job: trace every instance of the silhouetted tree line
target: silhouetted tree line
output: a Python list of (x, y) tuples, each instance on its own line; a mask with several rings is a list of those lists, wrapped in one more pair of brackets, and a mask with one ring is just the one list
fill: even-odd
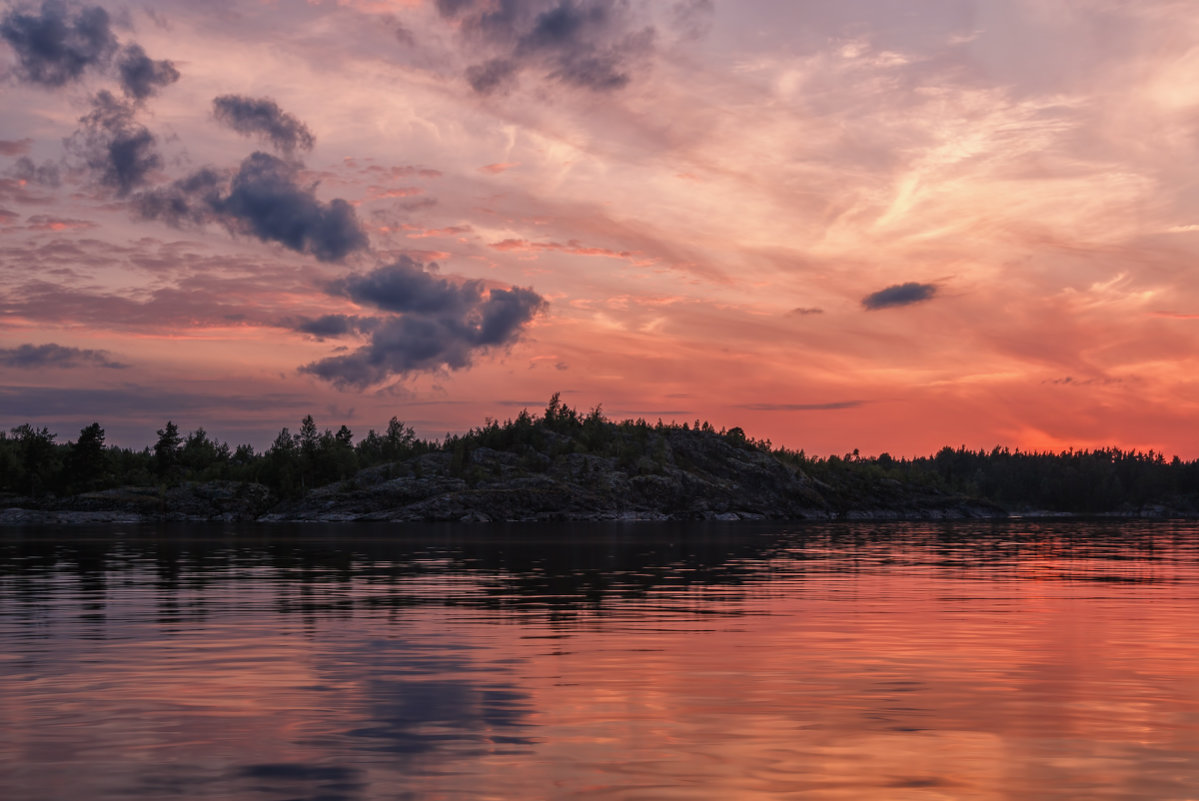
[(320, 430), (310, 414), (295, 433), (284, 427), (266, 451), (214, 441), (202, 427), (184, 435), (171, 420), (157, 432), (157, 442), (139, 451), (105, 444), (105, 430), (96, 422), (83, 428), (75, 441), (60, 443), (54, 433), (25, 424), (0, 434), (0, 493), (28, 497), (61, 496), (125, 486), (173, 486), (184, 482), (224, 480), (265, 484), (277, 497), (296, 497), (315, 487), (350, 478), (359, 471), (432, 453), (450, 454), (450, 474), (470, 480), (475, 477), (471, 454), (483, 448), (517, 455), (521, 467), (531, 472), (544, 469), (554, 458), (573, 453), (612, 458), (626, 471), (644, 473), (666, 469), (668, 438), (687, 431), (691, 437), (719, 439), (730, 446), (767, 452), (832, 487), (863, 487), (887, 481), (987, 499), (1010, 510), (1037, 509), (1093, 513), (1120, 511), (1157, 503), (1199, 511), (1199, 461), (1167, 460), (1161, 453), (1111, 449), (1032, 452), (996, 447), (992, 451), (944, 448), (931, 457), (896, 459), (885, 453), (865, 458), (856, 450), (843, 456), (815, 457), (747, 437), (741, 428), (719, 429), (697, 419), (693, 424), (607, 419), (599, 405), (584, 414), (568, 406), (555, 394), (540, 416), (525, 410), (503, 424), (489, 417), (483, 425), (439, 441), (419, 439), (412, 428), (393, 417), (383, 433), (372, 430), (356, 442), (348, 426)]
[(824, 458), (806, 457), (802, 451), (777, 450), (777, 456), (800, 466), (813, 477), (834, 485), (840, 482), (891, 480), (986, 499), (1010, 510), (1041, 510), (1086, 513), (1130, 511), (1158, 503), (1182, 510), (1199, 511), (1199, 461), (1184, 462), (1176, 456), (1168, 461), (1162, 453), (1108, 448), (1054, 452), (1026, 451), (998, 446), (989, 451), (945, 447), (933, 456), (899, 460), (885, 453), (875, 457), (861, 457), (858, 452)]
[(304, 418), (296, 434), (284, 427), (269, 448), (260, 453), (247, 443), (231, 449), (227, 443), (214, 441), (202, 427), (184, 435), (172, 420), (156, 433), (156, 443), (139, 451), (105, 444), (105, 430), (96, 422), (84, 428), (74, 442), (59, 443), (55, 433), (25, 424), (0, 434), (0, 491), (21, 496), (69, 495), (124, 486), (173, 486), (184, 482), (225, 480), (266, 484), (279, 497), (296, 497), (311, 488), (351, 477), (362, 468), (398, 461), (436, 449), (438, 445), (418, 439), (413, 430), (394, 417), (381, 435), (372, 429), (358, 443), (345, 425), (336, 430), (319, 430), (311, 415)]

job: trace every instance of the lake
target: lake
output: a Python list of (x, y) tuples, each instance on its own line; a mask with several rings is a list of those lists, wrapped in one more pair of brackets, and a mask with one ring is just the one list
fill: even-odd
[(1199, 528), (1195, 523), (1016, 521), (948, 524), (675, 524), (403, 527), (261, 526), (0, 530), (0, 798), (8, 800), (201, 798), (324, 801), (385, 799), (1195, 799), (1199, 794)]

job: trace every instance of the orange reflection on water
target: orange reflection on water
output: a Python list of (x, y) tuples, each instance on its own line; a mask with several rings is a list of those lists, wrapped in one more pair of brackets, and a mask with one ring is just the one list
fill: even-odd
[[(1194, 596), (1172, 605), (1170, 589), (1124, 597), (1086, 585), (1055, 585), (1057, 593), (1018, 582), (999, 595), (994, 584), (889, 576), (858, 576), (848, 586), (773, 599), (769, 616), (742, 617), (707, 630), (646, 633), (631, 639), (626, 631), (577, 631), (559, 651), (535, 654), (533, 697), (544, 763), (565, 764), (584, 758), (588, 775), (608, 776), (607, 790), (624, 798), (634, 791), (665, 798), (654, 777), (688, 775), (687, 786), (704, 798), (772, 798), (798, 792), (805, 798), (919, 798), (994, 799), (1054, 797), (1149, 798), (1179, 784), (1178, 775), (1199, 781), (1199, 650), (1185, 633), (1195, 610)], [(851, 604), (834, 596), (842, 591), (856, 596)]]
[(928, 539), (800, 541), (791, 548), (732, 546), (696, 556), (693, 542), (625, 552), (605, 541), (596, 552), (545, 546), (407, 551), (389, 544), (382, 555), (327, 546), (236, 551), (238, 561), (173, 565), (160, 551), (80, 562), (78, 581), (59, 568), (15, 581), (13, 563), (0, 558), (0, 716), (0, 794), (5, 798), (414, 798), (965, 799), (1180, 799), (1199, 787), (1199, 642), (1188, 635), (1199, 608), (1198, 535), (1187, 547), (1098, 549), (1090, 543), (997, 539), (987, 547)]

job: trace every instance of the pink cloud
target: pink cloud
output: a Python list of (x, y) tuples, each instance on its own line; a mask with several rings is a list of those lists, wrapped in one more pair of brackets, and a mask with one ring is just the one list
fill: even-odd
[(489, 244), (490, 248), (504, 252), (531, 253), (553, 251), (562, 252), (574, 255), (595, 256), (624, 259), (631, 259), (638, 255), (629, 251), (618, 251), (606, 248), (585, 246), (575, 240), (571, 240), (564, 244), (556, 242), (535, 242), (527, 240), (511, 238)]
[(368, 188), (368, 195), (367, 199), (371, 200), (401, 198), (415, 196), (423, 194), (425, 190), (419, 187), (400, 187), (390, 188), (379, 186), (372, 186)]
[(30, 137), (18, 140), (0, 140), (0, 155), (9, 156), (20, 156), (27, 155), (31, 150), (33, 141)]
[(406, 235), (410, 238), (451, 237), (455, 237), (472, 232), (472, 226), (458, 225), (443, 228), (431, 229), (417, 229), (413, 230)]
[(96, 223), (86, 220), (54, 217), (50, 215), (32, 215), (27, 220), (27, 228), (32, 231), (51, 232), (58, 232), (72, 230), (87, 230), (99, 227)]
[(480, 171), (491, 174), (499, 174), (507, 171), (513, 168), (520, 166), (520, 162), (503, 162), (499, 163), (492, 163), (479, 168)]

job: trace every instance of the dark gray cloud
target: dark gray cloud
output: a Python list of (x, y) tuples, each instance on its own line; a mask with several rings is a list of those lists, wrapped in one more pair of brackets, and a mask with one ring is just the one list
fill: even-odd
[(155, 136), (135, 119), (135, 107), (118, 99), (110, 91), (102, 90), (93, 99), (93, 110), (80, 120), (81, 128), (69, 142), (69, 146), (82, 156), (101, 184), (114, 190), (118, 197), (124, 197), (146, 182), (152, 172), (162, 167)]
[(565, 0), (537, 15), (532, 29), (522, 37), (521, 44), (529, 49), (550, 48), (573, 44), (579, 40), (584, 30), (590, 27), (603, 25), (608, 15), (609, 3), (577, 3), (570, 0)]
[(379, 318), (339, 314), (330, 314), (314, 318), (309, 317), (291, 318), (284, 321), (282, 325), (292, 330), (310, 335), (319, 339), (334, 338), (363, 333), (368, 333), (377, 328), (380, 322)]
[(469, 366), (475, 353), (510, 344), (518, 338), (525, 325), (545, 306), (545, 300), (530, 288), (484, 289), (480, 281), (456, 283), (422, 268), (418, 263), (406, 257), (397, 262), (360, 276), (352, 276), (330, 286), (329, 292), (394, 314), (374, 323), (368, 344), (350, 353), (332, 357), (301, 367), (301, 372), (312, 374), (343, 389), (361, 389), (394, 376), (443, 368), (460, 369)]
[(788, 316), (807, 316), (823, 314), (824, 312), (823, 308), (813, 307), (797, 307), (788, 312)]
[(470, 333), (470, 338), (477, 347), (492, 347), (506, 344), (517, 336), (521, 328), (546, 306), (546, 301), (530, 288), (513, 287), (509, 289), (491, 289), (487, 298), (467, 317), (465, 330)]
[[(14, 50), (18, 58), (18, 74), (21, 79), (53, 88), (79, 80), (88, 69), (107, 71), (118, 49), (118, 40), (111, 30), (108, 12), (103, 7), (95, 6), (73, 9), (58, 0), (44, 0), (40, 14), (10, 10), (0, 21), (0, 35)], [(180, 78), (179, 72), (170, 60), (151, 60), (138, 43), (131, 43), (122, 48), (116, 62), (116, 75), (125, 94), (139, 102), (156, 93), (159, 88), (172, 84)]]
[(1074, 386), (1087, 386), (1098, 385), (1107, 386), (1125, 383), (1126, 378), (1106, 377), (1094, 377), (1083, 379), (1076, 378), (1072, 376), (1067, 376), (1062, 378), (1046, 380), (1041, 382), (1043, 384), (1048, 384)]
[(515, 60), (504, 58), (495, 58), (481, 63), (469, 66), (465, 74), (468, 82), (475, 91), (481, 94), (490, 94), (498, 90), (504, 89), (514, 84), (519, 71), (519, 66)]
[(180, 74), (170, 60), (155, 60), (148, 57), (140, 45), (130, 44), (123, 49), (117, 61), (118, 76), (124, 93), (138, 101), (143, 100), (155, 94), (158, 89), (172, 84), (180, 78)]
[(455, 20), (459, 31), (474, 45), (490, 49), (492, 56), (469, 67), (466, 76), (472, 87), (483, 95), (508, 87), (524, 69), (537, 69), (547, 78), (564, 84), (600, 92), (617, 90), (630, 83), (632, 70), (652, 52), (655, 32), (651, 26), (638, 26), (626, 0), (499, 0), (495, 2), (480, 0), (438, 0), (437, 7), (442, 17)]
[(483, 294), (482, 284), (477, 281), (454, 283), (435, 273), (436, 264), (429, 269), (407, 256), (402, 256), (393, 264), (384, 266), (364, 275), (354, 275), (332, 283), (328, 289), (332, 294), (347, 297), (357, 303), (396, 313), (447, 314), (459, 314), (481, 303)]
[(393, 34), (397, 42), (406, 47), (416, 47), (417, 43), (417, 39), (414, 33), (402, 24), (397, 22), (393, 30)]
[(75, 348), (50, 343), (42, 345), (23, 344), (13, 348), (0, 348), (0, 366), (24, 369), (32, 369), (48, 367), (57, 368), (73, 368), (85, 366), (97, 366), (106, 368), (121, 369), (129, 366), (112, 360), (106, 351)]
[(436, 5), (439, 12), (442, 16), (451, 18), (466, 10), (473, 8), (476, 4), (475, 0), (436, 0)]
[(228, 177), (211, 168), (204, 168), (192, 174), (163, 187), (139, 194), (134, 200), (136, 210), (146, 219), (159, 219), (176, 226), (187, 224), (201, 225), (216, 219), (216, 213), (228, 185)]
[(0, 37), (12, 47), (18, 57), (18, 74), (24, 80), (50, 87), (59, 87), (79, 79), (89, 67), (106, 68), (117, 47), (117, 41), (110, 28), (110, 19), (106, 10), (97, 6), (86, 7), (73, 11), (57, 0), (47, 0), (41, 4), (40, 14), (10, 9), (0, 21)]
[(42, 186), (57, 187), (61, 182), (60, 168), (56, 163), (47, 161), (39, 165), (27, 156), (21, 156), (15, 163), (9, 174), (18, 179), (26, 182)]
[[(141, 102), (178, 79), (180, 74), (171, 61), (150, 59), (139, 45), (132, 43), (121, 49), (116, 62), (116, 76), (129, 102), (123, 102), (106, 89), (93, 96), (91, 112), (80, 119), (81, 127), (66, 143), (96, 175), (98, 182), (123, 198), (147, 181), (148, 176), (162, 165), (154, 135), (135, 119)], [(79, 80), (88, 69), (109, 72), (119, 42), (112, 32), (108, 12), (99, 5), (75, 9), (57, 0), (44, 0), (39, 13), (11, 9), (0, 21), (0, 36), (13, 48), (18, 58), (17, 76), (26, 81), (54, 88)], [(38, 166), (25, 157), (15, 167), (20, 179), (54, 187), (59, 181), (58, 166), (48, 162)], [(13, 154), (29, 150), (14, 142)]]
[(623, 68), (621, 56), (614, 53), (597, 53), (589, 55), (573, 55), (569, 58), (563, 59), (560, 65), (550, 73), (550, 77), (569, 84), (590, 89), (594, 91), (609, 91), (623, 88), (629, 83), (630, 77)]
[(864, 297), (861, 302), (865, 309), (872, 310), (909, 305), (928, 300), (934, 297), (939, 288), (935, 285), (912, 282), (894, 285)]
[(329, 381), (339, 388), (364, 388), (393, 376), (442, 368), (459, 369), (469, 366), (475, 352), (507, 344), (515, 340), (524, 326), (544, 304), (544, 300), (530, 289), (514, 288), (510, 290), (494, 289), (476, 310), (477, 314), (468, 317), (409, 315), (394, 317), (382, 323), (373, 333), (368, 345), (349, 354), (333, 357), (301, 367), (301, 371)]
[(298, 175), (298, 166), (262, 152), (255, 152), (245, 159), (230, 180), (211, 168), (201, 170), (163, 189), (144, 193), (137, 198), (137, 208), (144, 217), (164, 220), (173, 224), (219, 221), (232, 231), (279, 243), (296, 252), (310, 254), (323, 261), (336, 261), (369, 245), (351, 204), (340, 198), (323, 204), (315, 195), (315, 186), (300, 186)]
[(253, 98), (236, 95), (222, 95), (213, 100), (214, 117), (221, 123), (246, 136), (257, 136), (270, 143), (283, 153), (290, 154), (298, 150), (311, 150), (315, 142), (314, 136), (303, 122), (282, 110), (271, 98)]
[(276, 241), (297, 252), (308, 253), (323, 261), (340, 260), (350, 253), (367, 247), (367, 238), (360, 226), (352, 206), (343, 199), (335, 199), (326, 204), (315, 198), (315, 187), (298, 186), (295, 166), (265, 153), (256, 152), (244, 160), (232, 181), (229, 194), (217, 205), (217, 211), (232, 228), (251, 234), (265, 241)]
[(617, 419), (642, 418), (648, 419), (657, 418), (664, 418), (688, 416), (694, 412), (688, 410), (664, 409), (629, 409), (619, 408), (613, 411), (613, 417)]
[(505, 406), (522, 407), (528, 409), (534, 409), (543, 408), (545, 404), (545, 399), (531, 400), (500, 399), (490, 402), (495, 405), (500, 406)]
[(866, 402), (858, 400), (811, 404), (773, 404), (765, 403), (740, 405), (738, 408), (754, 411), (828, 411), (855, 408), (862, 406)]
[(235, 395), (231, 394), (207, 395), (195, 392), (165, 390), (159, 387), (128, 384), (117, 388), (15, 387), (0, 387), (0, 414), (10, 419), (44, 419), (50, 416), (73, 417), (85, 408), (93, 419), (147, 417), (153, 416), (165, 420), (168, 416), (220, 408), (249, 412), (272, 408), (277, 404), (284, 409), (302, 410), (312, 406), (309, 399), (281, 393)]

